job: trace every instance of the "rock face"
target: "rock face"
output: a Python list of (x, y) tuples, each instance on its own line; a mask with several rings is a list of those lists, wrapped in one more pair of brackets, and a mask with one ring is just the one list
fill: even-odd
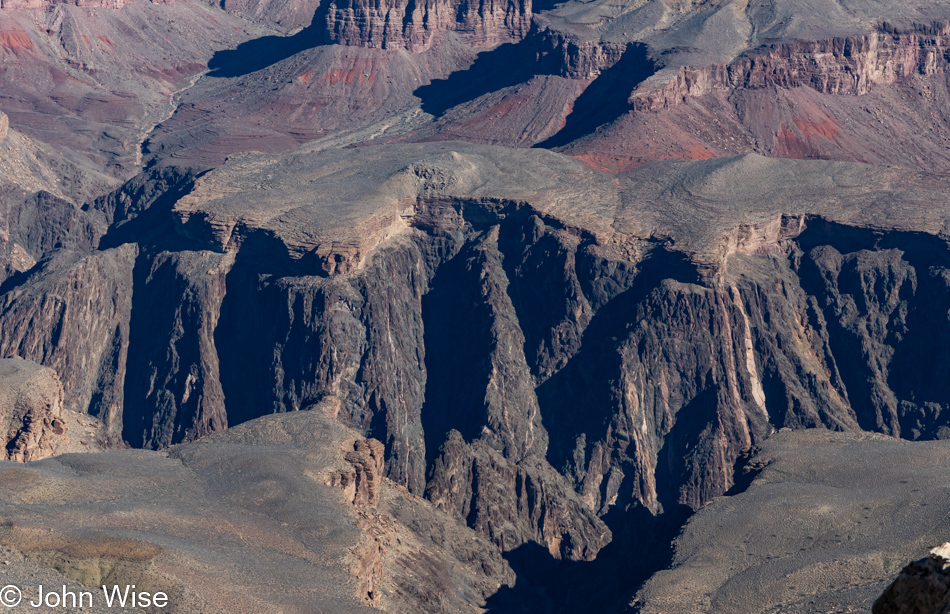
[(507, 40), (523, 38), (527, 34), (531, 19), (531, 0), (503, 0), (474, 3), (463, 0), (423, 0), (420, 4), (413, 0), (398, 0), (380, 3), (363, 0), (331, 1), (327, 7), (318, 12), (316, 19), (325, 19), (329, 43), (385, 49), (404, 49), (414, 52), (422, 52), (443, 41), (447, 32), (455, 32), (465, 41), (477, 47), (491, 47)]
[[(4, 294), (0, 327), (4, 330), (2, 348), (3, 356), (21, 356), (54, 368), (64, 383), (66, 405), (90, 414), (104, 422), (113, 443), (121, 442), (124, 382), (125, 378), (131, 305), (131, 282), (136, 250), (134, 245), (86, 255), (64, 252), (38, 269), (29, 281)], [(68, 301), (55, 300), (54, 296), (70, 296)]]
[(807, 86), (820, 93), (838, 95), (865, 95), (876, 85), (889, 85), (913, 75), (925, 76), (945, 73), (948, 68), (948, 46), (950, 42), (950, 21), (932, 26), (905, 29), (889, 28), (860, 37), (846, 37), (820, 41), (777, 44), (765, 50), (755, 52), (731, 64), (698, 68), (683, 67), (672, 81), (660, 91), (631, 96), (633, 109), (655, 111), (684, 102), (687, 98), (706, 95), (718, 90), (777, 87), (790, 88)]
[[(944, 171), (950, 162), (941, 144), (950, 128), (941, 109), (944, 100), (949, 26), (943, 21), (929, 25), (883, 26), (866, 33), (814, 40), (774, 42), (747, 49), (725, 63), (668, 66), (646, 81), (628, 79), (627, 86), (631, 91), (623, 112), (600, 118), (602, 133), (587, 132), (565, 151), (585, 158), (595, 167), (616, 170), (638, 166), (659, 159), (701, 159), (752, 151), (774, 156), (808, 159), (816, 158), (902, 165)], [(913, 135), (894, 146), (893, 133)]]
[[(946, 224), (943, 178), (859, 166), (754, 157), (643, 169), (604, 182), (601, 175), (564, 156), (453, 143), (239, 156), (196, 181), (160, 174), (137, 180), (97, 203), (94, 210), (116, 220), (95, 251), (82, 255), (60, 250), (9, 288), (1, 315), (4, 350), (57, 366), (69, 400), (101, 418), (110, 432), (135, 446), (163, 449), (271, 413), (304, 410), (337, 398), (334, 417), (382, 444), (358, 444), (338, 482), (352, 491), (347, 498), (372, 507), (382, 474), (509, 551), (535, 541), (557, 559), (592, 560), (614, 534), (601, 518), (614, 510), (700, 508), (733, 486), (733, 464), (778, 427), (876, 431), (910, 439), (945, 437), (945, 399), (938, 385), (945, 332), (928, 297), (947, 296), (946, 247), (937, 235)], [(99, 365), (95, 374), (79, 367), (78, 347)], [(809, 202), (835, 194), (818, 217)], [(764, 173), (769, 182), (739, 190)]]
[(19, 359), (12, 358), (0, 361), (0, 406), (3, 410), (0, 426), (0, 432), (4, 433), (3, 459), (22, 462), (35, 460), (53, 455), (66, 432), (66, 424), (63, 414), (63, 388), (56, 374), (52, 369)]
[[(58, 251), (10, 288), (1, 316), (6, 350), (57, 365), (74, 403), (101, 417), (109, 432), (138, 447), (165, 448), (268, 414), (306, 410), (334, 398), (336, 419), (379, 442), (348, 447), (349, 462), (334, 484), (346, 485), (349, 500), (372, 508), (383, 475), (508, 551), (533, 542), (562, 560), (593, 560), (615, 534), (602, 518), (613, 511), (698, 509), (732, 487), (734, 462), (779, 427), (871, 430), (912, 439), (944, 438), (946, 401), (937, 385), (945, 334), (927, 297), (946, 296), (946, 247), (937, 236), (946, 221), (943, 178), (860, 166), (747, 157), (634, 171), (611, 180), (561, 155), (452, 143), (240, 156), (194, 182), (161, 174), (135, 181), (96, 204), (95, 210), (116, 220), (96, 250), (81, 256)], [(80, 347), (100, 365), (94, 378), (73, 353)], [(835, 200), (814, 216), (813, 199), (831, 193)], [(54, 307), (43, 297), (70, 296)], [(761, 175), (769, 182), (739, 190)]]
[(377, 506), (380, 498), (380, 484), (383, 478), (384, 464), (384, 447), (382, 443), (374, 439), (356, 441), (353, 446), (353, 450), (345, 454), (345, 460), (353, 466), (353, 476), (347, 475), (340, 485), (348, 492), (352, 490), (352, 501), (354, 505), (362, 505)]
[[(950, 364), (950, 217), (946, 205), (950, 156), (947, 0), (900, 4), (916, 25), (879, 25), (896, 10), (887, 3), (825, 3), (805, 11), (796, 2), (531, 2), (245, 0), (159, 4), (130, 0), (117, 11), (69, 3), (0, 12), (0, 358), (22, 357), (55, 370), (63, 387), (62, 404), (102, 423), (98, 443), (149, 450), (102, 457), (109, 476), (120, 467), (146, 483), (171, 475), (187, 490), (137, 491), (129, 506), (158, 507), (166, 517), (155, 543), (193, 539), (212, 551), (224, 538), (237, 567), (202, 576), (208, 582), (240, 567), (239, 581), (260, 588), (285, 571), (302, 583), (324, 569), (313, 518), (333, 518), (347, 561), (327, 572), (347, 586), (342, 609), (375, 606), (409, 612), (517, 607), (546, 594), (543, 610), (621, 609), (645, 574), (665, 565), (665, 549), (685, 516), (713, 505), (736, 485), (735, 466), (782, 428), (876, 433), (915, 441), (950, 437), (950, 396), (942, 382)], [(93, 462), (68, 458), (1, 479), (41, 482), (96, 473)], [(173, 562), (210, 556), (181, 545), (174, 557), (142, 544), (139, 564), (183, 581)], [(8, 432), (19, 457), (51, 448), (26, 412)], [(37, 560), (73, 566), (61, 541), (34, 548), (18, 533), (9, 541)], [(104, 521), (111, 531), (136, 531), (146, 525), (115, 515)], [(592, 583), (572, 598), (562, 586), (577, 576)], [(265, 583), (246, 561), (274, 571)], [(281, 605), (307, 610), (306, 594)], [(9, 513), (35, 518), (26, 502)]]
[[(497, 549), (487, 540), (435, 511), (430, 504), (409, 494), (362, 464), (377, 481), (356, 490), (360, 497), (371, 493), (377, 501), (352, 500), (352, 490), (342, 491), (325, 483), (341, 471), (354, 471), (347, 458), (356, 450), (364, 460), (380, 448), (325, 414), (322, 407), (309, 412), (265, 417), (194, 443), (159, 452), (124, 450), (91, 455), (65, 455), (24, 465), (0, 461), (3, 518), (14, 519), (0, 527), (8, 577), (31, 566), (55, 569), (63, 580), (98, 589), (101, 582), (127, 582), (169, 594), (169, 611), (181, 613), (276, 607), (289, 612), (363, 613), (375, 606), (391, 612), (464, 612), (484, 607), (486, 598), (515, 577)], [(97, 518), (94, 533), (85, 531), (89, 517)], [(282, 582), (291, 582), (301, 590), (285, 591)]]
[(950, 578), (948, 572), (950, 565), (950, 543), (932, 549), (928, 557), (911, 563), (906, 567), (875, 603), (872, 610), (874, 614), (921, 614), (928, 613), (941, 614), (950, 611)]

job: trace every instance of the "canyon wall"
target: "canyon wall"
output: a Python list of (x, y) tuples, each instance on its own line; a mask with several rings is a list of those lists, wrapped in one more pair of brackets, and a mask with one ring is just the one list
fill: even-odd
[(747, 52), (733, 63), (679, 68), (673, 78), (657, 89), (646, 88), (632, 94), (630, 100), (632, 108), (639, 111), (656, 111), (680, 104), (691, 98), (716, 92), (771, 87), (790, 88), (807, 86), (821, 93), (840, 95), (865, 95), (876, 85), (889, 85), (912, 75), (931, 75), (945, 73), (950, 63), (950, 23), (945, 22), (927, 27), (908, 28), (901, 30), (885, 26), (881, 30), (865, 35), (812, 41), (786, 42)]
[[(376, 243), (345, 252), (314, 244), (294, 257), (280, 234), (244, 228), (240, 242), (217, 242), (200, 224), (218, 224), (213, 217), (190, 214), (188, 225), (179, 224), (169, 207), (189, 208), (187, 176), (157, 175), (133, 182), (79, 215), (113, 220), (97, 250), (38, 252), (39, 265), (9, 282), (0, 307), (1, 351), (55, 367), (64, 384), (67, 405), (101, 418), (112, 440), (155, 449), (190, 440), (266, 414), (306, 410), (334, 398), (336, 419), (384, 443), (384, 474), (507, 550), (535, 541), (557, 558), (591, 560), (612, 538), (602, 518), (613, 509), (697, 509), (733, 486), (733, 467), (746, 451), (780, 427), (870, 430), (913, 439), (945, 437), (948, 399), (939, 386), (950, 328), (934, 311), (950, 293), (950, 253), (940, 239), (926, 234), (863, 230), (808, 216), (787, 216), (726, 234), (709, 262), (653, 238), (612, 243), (518, 201), (420, 197), (395, 218), (404, 230), (374, 235)], [(427, 174), (427, 186), (461, 180)]]
[(490, 47), (509, 40), (523, 38), (529, 29), (531, 21), (531, 0), (503, 0), (473, 3), (466, 0), (422, 0), (399, 0), (379, 3), (362, 0), (334, 0), (316, 13), (322, 28), (325, 23), (329, 43), (387, 49), (404, 49), (414, 52), (421, 52), (442, 41), (448, 32), (454, 32), (466, 42), (477, 47)]

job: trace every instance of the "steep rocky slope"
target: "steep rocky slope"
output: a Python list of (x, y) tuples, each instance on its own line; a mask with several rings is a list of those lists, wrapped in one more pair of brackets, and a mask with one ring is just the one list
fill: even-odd
[(649, 580), (633, 601), (634, 609), (642, 614), (661, 612), (666, 614), (708, 612), (872, 612), (935, 612), (942, 611), (928, 606), (914, 610), (913, 598), (928, 599), (927, 593), (921, 590), (927, 579), (913, 588), (904, 583), (917, 575), (913, 572), (899, 578), (887, 594), (910, 597), (907, 610), (887, 609), (877, 598), (899, 573), (907, 560), (917, 559), (948, 531), (945, 468), (950, 448), (946, 442), (907, 442), (877, 435), (833, 433), (815, 430), (779, 433), (769, 439), (746, 467), (752, 471), (745, 491), (719, 499), (691, 518), (675, 541), (672, 565)]
[[(947, 3), (831, 3), (806, 9), (796, 2), (460, 2), (151, 2), (114, 3), (2, 4), (0, 25), (0, 358), (20, 357), (56, 371), (64, 407), (101, 423), (96, 443), (153, 450), (104, 454), (100, 474), (146, 483), (167, 469), (166, 501), (136, 490), (125, 503), (138, 520), (110, 525), (108, 539), (129, 539), (151, 513), (164, 521), (151, 546), (135, 541), (137, 573), (169, 580), (180, 562), (201, 584), (234, 572), (256, 590), (275, 590), (248, 571), (252, 556), (234, 541), (218, 553), (207, 511), (250, 525), (234, 531), (244, 545), (305, 544), (270, 556), (275, 577), (338, 576), (347, 589), (289, 598), (287, 609), (324, 597), (343, 609), (368, 605), (404, 611), (514, 610), (543, 602), (545, 611), (623, 610), (640, 583), (668, 562), (667, 546), (685, 518), (736, 487), (735, 466), (782, 427), (875, 433), (911, 440), (947, 438), (948, 244)], [(320, 551), (311, 533), (287, 535), (311, 502), (344, 536)], [(55, 568), (73, 535), (64, 523), (39, 551), (22, 535), (8, 543)], [(69, 457), (13, 472), (28, 482), (62, 478), (92, 460)], [(240, 591), (207, 597), (220, 607), (259, 607), (258, 597)], [(9, 516), (42, 523), (27, 504), (9, 503)], [(350, 575), (324, 562), (344, 551), (352, 553)], [(228, 561), (201, 576), (206, 547)], [(642, 607), (662, 607), (655, 578)], [(290, 501), (281, 485), (289, 483), (312, 499)], [(816, 448), (851, 441), (821, 432)], [(101, 510), (98, 504), (75, 510), (74, 523)], [(18, 434), (30, 414), (10, 414)], [(184, 524), (172, 501), (195, 514)], [(31, 445), (46, 454), (42, 431)]]
[[(384, 442), (386, 475), (508, 550), (536, 541), (556, 557), (592, 560), (624, 523), (608, 528), (599, 516), (641, 506), (655, 513), (685, 505), (695, 510), (733, 486), (733, 465), (744, 452), (781, 426), (877, 431), (910, 439), (944, 437), (944, 399), (935, 374), (943, 368), (940, 328), (931, 299), (946, 295), (944, 178), (848, 164), (770, 160), (754, 156), (704, 163), (656, 166), (611, 179), (557, 154), (452, 143), (244, 155), (194, 181), (184, 178), (176, 200), (154, 204), (106, 234), (100, 249), (79, 258), (60, 250), (9, 289), (0, 319), (9, 349), (57, 367), (71, 397), (133, 446), (164, 448), (268, 413), (306, 409), (329, 395), (340, 399), (339, 420)], [(86, 281), (89, 293), (72, 291), (53, 311), (45, 306), (53, 284)], [(148, 220), (152, 238), (135, 245), (121, 239), (138, 220)], [(118, 211), (122, 192), (98, 204), (101, 212)], [(79, 350), (99, 363), (97, 374), (80, 366)], [(89, 298), (108, 301), (109, 309), (92, 306)]]
[(332, 419), (333, 403), (329, 401), (309, 412), (263, 418), (192, 445), (174, 447), (164, 452), (117, 451), (91, 455), (66, 455), (25, 465), (0, 462), (0, 489), (4, 491), (0, 543), (24, 559), (13, 563), (14, 573), (30, 563), (50, 568), (98, 593), (94, 605), (103, 606), (99, 584), (136, 584), (140, 590), (165, 591), (171, 600), (166, 611), (182, 612), (231, 610), (245, 612), (370, 612), (372, 606), (395, 612), (469, 612), (514, 576), (497, 550), (488, 542), (436, 513), (431, 506), (392, 484), (379, 473), (379, 442), (367, 441)]

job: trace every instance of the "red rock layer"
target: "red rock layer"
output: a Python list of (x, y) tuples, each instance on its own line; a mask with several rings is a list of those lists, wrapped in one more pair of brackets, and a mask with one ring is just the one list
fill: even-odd
[(731, 64), (681, 68), (674, 78), (659, 88), (642, 86), (629, 97), (630, 111), (606, 127), (579, 139), (562, 150), (596, 169), (617, 172), (659, 160), (676, 159), (694, 160), (756, 152), (768, 156), (849, 161), (907, 166), (939, 172), (950, 170), (950, 154), (944, 145), (950, 134), (948, 71), (950, 60), (950, 23), (899, 32), (887, 28), (865, 36), (776, 45), (754, 56), (742, 58)]

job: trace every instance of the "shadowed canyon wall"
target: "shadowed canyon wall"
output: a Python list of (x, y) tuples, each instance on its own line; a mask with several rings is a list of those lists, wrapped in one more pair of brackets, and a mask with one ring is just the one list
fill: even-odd
[(67, 403), (102, 419), (114, 439), (157, 449), (266, 414), (307, 409), (328, 398), (339, 399), (338, 419), (385, 443), (385, 474), (507, 549), (538, 541), (555, 557), (590, 560), (612, 538), (601, 518), (613, 508), (644, 507), (656, 513), (683, 505), (696, 509), (733, 486), (733, 466), (743, 453), (780, 426), (864, 429), (915, 439), (950, 435), (941, 416), (950, 401), (937, 384), (950, 324), (933, 312), (950, 291), (947, 245), (932, 235), (856, 229), (805, 217), (768, 240), (736, 240), (717, 264), (698, 266), (686, 255), (650, 239), (621, 251), (516, 201), (420, 200), (405, 218), (410, 228), (383, 243), (358, 266), (344, 266), (346, 254), (327, 255), (343, 273), (328, 274), (320, 259), (282, 257), (264, 235), (249, 235), (234, 253), (203, 249), (171, 228), (152, 243), (121, 243), (121, 228), (163, 205), (135, 214), (110, 207), (123, 199), (119, 193), (100, 207), (123, 220), (101, 241), (121, 244), (83, 254), (57, 249), (8, 284), (0, 313), (4, 352), (53, 366), (63, 381)]

